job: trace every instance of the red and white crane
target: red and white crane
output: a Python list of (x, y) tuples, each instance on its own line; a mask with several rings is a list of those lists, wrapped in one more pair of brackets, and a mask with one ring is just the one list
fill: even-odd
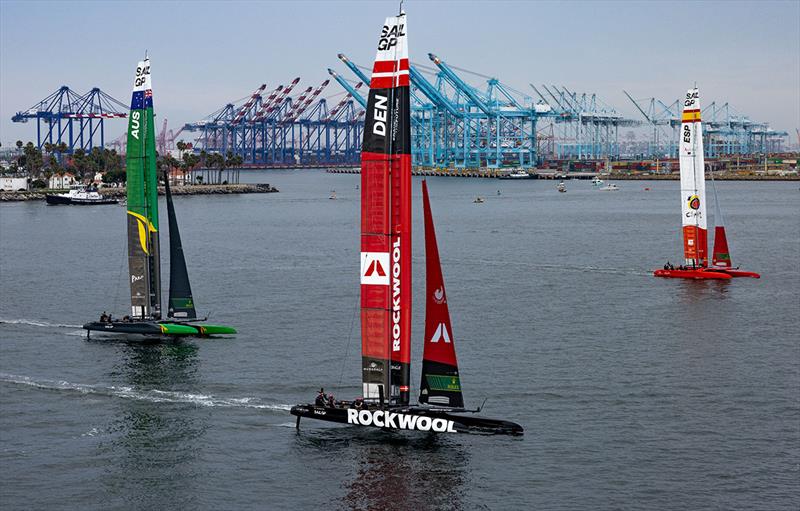
[(259, 121), (269, 117), (269, 115), (283, 103), (285, 99), (295, 86), (299, 83), (300, 79), (298, 76), (290, 85), (282, 90), (279, 96), (261, 115), (261, 117), (257, 117), (256, 120)]
[(325, 87), (330, 83), (330, 79), (326, 79), (305, 101), (298, 100), (298, 106), (295, 110), (291, 115), (291, 116), (285, 119), (284, 122), (290, 122), (295, 120), (299, 118), (302, 114), (312, 103), (320, 94)]
[(245, 116), (247, 112), (251, 109), (256, 102), (259, 97), (261, 97), (261, 93), (265, 90), (267, 84), (262, 84), (251, 96), (248, 100), (239, 110), (235, 115), (231, 123), (234, 126), (239, 124)]
[[(334, 118), (338, 113), (353, 96), (348, 92), (344, 97), (333, 109), (329, 111), (328, 115), (323, 119), (323, 122), (328, 122)], [(360, 82), (355, 86), (355, 90), (358, 90), (364, 83)]]

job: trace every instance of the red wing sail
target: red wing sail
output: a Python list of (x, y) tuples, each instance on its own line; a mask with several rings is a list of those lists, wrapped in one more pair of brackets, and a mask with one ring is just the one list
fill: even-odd
[(721, 225), (717, 225), (715, 228), (715, 233), (713, 250), (712, 261), (712, 266), (725, 267), (731, 268), (732, 264), (726, 237), (725, 228)]
[(362, 148), (361, 183), (361, 301), (363, 394), (365, 399), (376, 400), (382, 397), (395, 403), (409, 404), (411, 308), (411, 192), (410, 119), (409, 69), (406, 36), (406, 15), (387, 18), (381, 32), (370, 87)]
[(464, 404), (461, 389), (453, 335), (437, 245), (435, 231), (430, 206), (426, 181), (422, 181), (425, 235), (426, 279), (426, 304), (425, 337), (419, 402), (458, 408), (463, 408)]

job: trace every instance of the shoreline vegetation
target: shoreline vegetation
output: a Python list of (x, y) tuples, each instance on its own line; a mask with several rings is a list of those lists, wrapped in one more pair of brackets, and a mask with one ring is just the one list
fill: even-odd
[[(268, 184), (227, 184), (223, 185), (198, 185), (176, 186), (171, 187), (171, 195), (217, 195), (263, 193), (276, 193), (280, 191)], [(38, 190), (34, 191), (0, 191), (0, 202), (5, 202), (39, 200), (45, 200), (46, 194), (63, 193), (68, 190)], [(126, 187), (105, 187), (98, 190), (101, 195), (121, 199), (126, 199)], [(159, 186), (159, 195), (164, 195), (164, 186)]]

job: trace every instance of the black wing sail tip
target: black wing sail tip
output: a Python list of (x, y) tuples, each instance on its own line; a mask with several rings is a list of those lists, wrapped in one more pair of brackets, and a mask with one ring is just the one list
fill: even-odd
[(180, 319), (193, 319), (197, 317), (187, 269), (171, 193), (169, 185), (169, 176), (165, 173), (165, 191), (167, 206), (168, 221), (170, 244), (170, 284), (168, 304), (168, 317)]

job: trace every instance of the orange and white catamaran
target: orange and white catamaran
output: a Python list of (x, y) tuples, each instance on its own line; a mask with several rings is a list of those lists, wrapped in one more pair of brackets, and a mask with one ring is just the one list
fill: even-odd
[(732, 267), (718, 202), (716, 220), (714, 252), (711, 267), (708, 263), (708, 254), (707, 213), (705, 183), (705, 169), (699, 92), (696, 87), (687, 91), (684, 104), (679, 145), (680, 182), (682, 212), (682, 232), (685, 263), (676, 267), (668, 264), (654, 272), (655, 276), (668, 278), (715, 279), (725, 280), (735, 277), (761, 277), (757, 273), (741, 271)]

